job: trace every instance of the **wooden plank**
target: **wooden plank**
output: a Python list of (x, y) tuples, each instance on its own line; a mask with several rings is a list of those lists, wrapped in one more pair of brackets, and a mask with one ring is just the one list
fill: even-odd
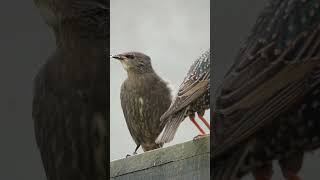
[(110, 179), (115, 180), (167, 180), (165, 179), (173, 180), (177, 180), (181, 179), (186, 180), (209, 180), (210, 176), (210, 159), (210, 138), (208, 137), (203, 138), (164, 148), (162, 148), (137, 155), (122, 159), (111, 162), (110, 167)]

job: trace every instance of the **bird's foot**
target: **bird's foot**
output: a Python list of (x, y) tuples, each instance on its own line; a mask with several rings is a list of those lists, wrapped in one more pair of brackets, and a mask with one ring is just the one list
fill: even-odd
[(296, 174), (296, 173), (290, 171), (287, 171), (283, 172), (283, 174), (286, 180), (301, 180), (301, 178), (297, 175)]
[(133, 152), (133, 154), (132, 155), (128, 154), (127, 153), (126, 158), (130, 157), (131, 156), (137, 155), (137, 152)]
[(255, 180), (271, 180), (273, 174), (272, 165), (265, 165), (267, 166), (257, 168), (254, 172), (253, 170), (253, 175)]
[(131, 156), (130, 154), (127, 154), (126, 157), (127, 158)]
[(195, 140), (196, 140), (209, 136), (211, 134), (200, 134), (196, 136), (192, 139)]

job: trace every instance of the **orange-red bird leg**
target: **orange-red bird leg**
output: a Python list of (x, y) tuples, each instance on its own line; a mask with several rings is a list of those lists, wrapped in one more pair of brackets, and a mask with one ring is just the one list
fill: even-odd
[(267, 164), (261, 167), (259, 167), (253, 171), (253, 175), (255, 179), (256, 180), (271, 180), (273, 173), (272, 164)]
[(210, 125), (203, 116), (199, 115), (198, 116), (207, 127), (210, 131)]
[(301, 180), (301, 178), (293, 172), (289, 170), (283, 170), (283, 174), (286, 179), (287, 180)]
[(287, 157), (280, 159), (279, 162), (280, 168), (281, 166), (282, 173), (286, 180), (301, 180), (301, 178), (297, 175), (302, 166), (304, 158), (304, 153), (300, 151), (300, 152), (295, 153)]
[(195, 120), (194, 117), (189, 117), (190, 119), (193, 123), (198, 129), (200, 131), (201, 135), (205, 135), (205, 132), (199, 125)]

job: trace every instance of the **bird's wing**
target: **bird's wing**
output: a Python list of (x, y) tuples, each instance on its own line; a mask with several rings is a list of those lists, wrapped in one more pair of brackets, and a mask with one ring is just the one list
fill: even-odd
[(286, 1), (275, 0), (267, 7), (259, 18), (243, 49), (239, 53), (234, 64), (227, 73), (221, 87), (221, 91), (216, 100), (216, 113), (213, 119), (213, 123), (215, 128), (214, 135), (218, 143), (213, 153), (217, 155), (221, 153), (252, 135), (267, 124), (271, 123), (277, 116), (288, 108), (292, 107), (307, 92), (310, 87), (306, 81), (308, 76), (319, 63), (320, 57), (319, 51), (320, 43), (319, 22), (320, 20), (319, 1), (296, 1), (284, 0)]
[(120, 97), (121, 101), (121, 105), (126, 122), (129, 131), (133, 139), (137, 145), (140, 145), (143, 140), (144, 135), (142, 131), (143, 131), (142, 127), (143, 127), (145, 122), (141, 121), (139, 121), (140, 113), (139, 115), (139, 110), (140, 106), (138, 97), (135, 96), (131, 91), (126, 89), (126, 83), (124, 82), (121, 87)]
[(97, 179), (101, 180), (107, 178), (105, 169), (108, 162), (106, 154), (107, 150), (107, 114), (103, 108), (99, 111), (92, 101), (92, 97), (88, 91), (77, 88), (75, 89), (58, 87), (63, 83), (53, 80), (58, 76), (54, 77), (50, 73), (51, 69), (47, 68), (47, 63), (40, 71), (34, 80), (33, 101), (32, 115), (34, 120), (34, 126), (36, 141), (39, 149), (46, 174), (48, 179), (74, 180), (83, 179)]
[[(182, 83), (179, 88), (178, 92), (168, 110), (161, 116), (161, 120), (167, 119), (169, 116), (179, 111), (187, 106), (206, 92), (210, 87), (209, 88), (210, 78), (210, 52), (209, 50), (203, 54), (200, 58), (195, 61), (189, 70), (187, 76)], [(196, 75), (198, 74), (202, 74), (200, 76)]]

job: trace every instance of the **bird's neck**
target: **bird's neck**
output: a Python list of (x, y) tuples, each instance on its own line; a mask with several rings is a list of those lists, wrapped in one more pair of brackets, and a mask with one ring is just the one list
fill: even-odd
[(131, 71), (128, 71), (127, 74), (129, 80), (138, 80), (143, 78), (146, 76), (144, 74)]
[(148, 82), (156, 82), (155, 79), (154, 74), (152, 73), (139, 74), (133, 73), (128, 72), (128, 77), (126, 81), (125, 82), (126, 86), (131, 88), (135, 93), (139, 93), (141, 94), (148, 93), (152, 88), (154, 84), (148, 84)]
[(78, 54), (89, 54), (90, 52), (101, 53), (107, 53), (106, 51), (108, 47), (109, 41), (108, 37), (100, 34), (96, 35), (81, 29), (78, 25), (72, 24), (68, 25), (66, 25), (60, 26), (54, 29), (56, 40), (56, 45), (58, 49), (72, 54), (74, 52)]
[(60, 29), (55, 29), (56, 43), (56, 50), (55, 54), (51, 60), (50, 64), (53, 81), (63, 87), (77, 87), (84, 86), (94, 88), (96, 88), (89, 84), (93, 84), (99, 86), (103, 86), (107, 81), (107, 74), (106, 74), (108, 66), (107, 63), (108, 46), (109, 42), (105, 37), (100, 39), (88, 36), (89, 37), (82, 36), (83, 34), (75, 27), (64, 27)]
[(128, 80), (131, 82), (142, 82), (149, 78), (155, 78), (156, 74), (153, 72), (139, 73), (131, 71), (129, 71), (127, 72), (128, 76)]

